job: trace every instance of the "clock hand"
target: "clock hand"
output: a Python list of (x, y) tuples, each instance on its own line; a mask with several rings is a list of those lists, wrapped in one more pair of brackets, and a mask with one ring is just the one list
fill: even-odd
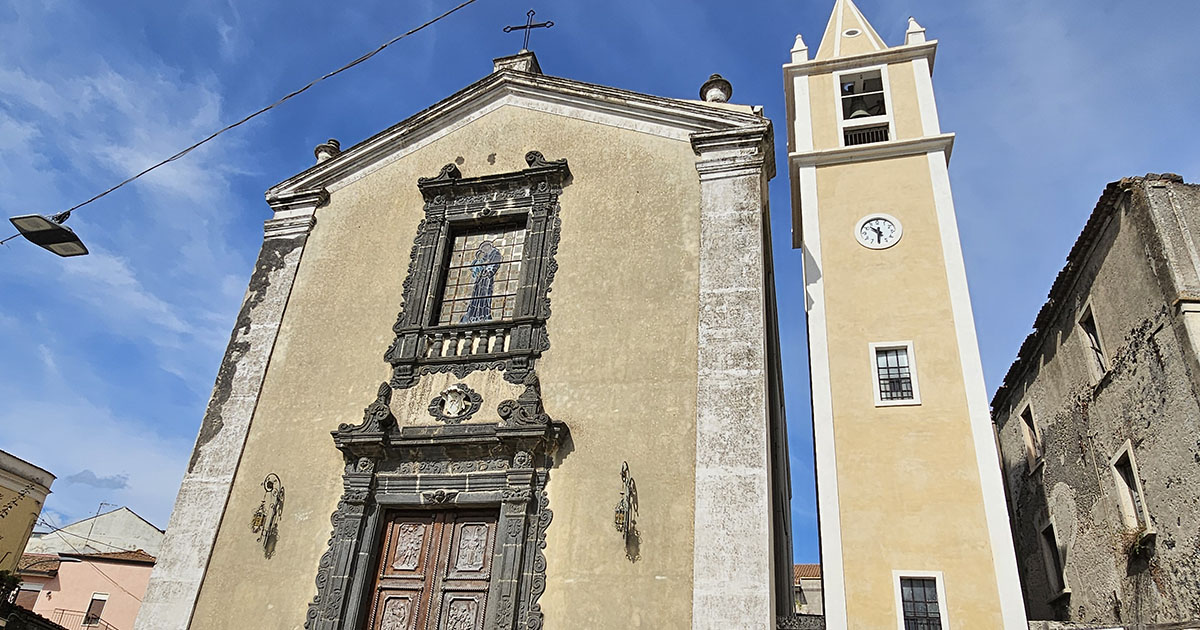
[(875, 232), (877, 237), (877, 244), (881, 243), (883, 235), (881, 229), (871, 225), (871, 230)]

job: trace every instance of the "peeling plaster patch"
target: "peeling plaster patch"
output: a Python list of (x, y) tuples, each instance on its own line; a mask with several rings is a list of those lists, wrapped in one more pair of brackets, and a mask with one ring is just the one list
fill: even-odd
[(224, 428), (222, 412), (230, 396), (239, 363), (252, 346), (249, 342), (240, 339), (249, 332), (252, 322), (251, 314), (260, 303), (271, 284), (271, 274), (284, 266), (286, 255), (303, 246), (307, 236), (290, 239), (273, 239), (265, 241), (249, 284), (248, 293), (240, 311), (218, 374), (216, 383), (206, 411), (188, 468), (189, 473), (193, 472), (204, 446)]

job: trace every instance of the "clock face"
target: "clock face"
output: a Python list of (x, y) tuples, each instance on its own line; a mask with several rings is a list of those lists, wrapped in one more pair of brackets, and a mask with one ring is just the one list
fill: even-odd
[(856, 238), (864, 246), (874, 249), (883, 249), (893, 245), (901, 238), (902, 231), (899, 222), (890, 215), (868, 215), (859, 221), (856, 231)]

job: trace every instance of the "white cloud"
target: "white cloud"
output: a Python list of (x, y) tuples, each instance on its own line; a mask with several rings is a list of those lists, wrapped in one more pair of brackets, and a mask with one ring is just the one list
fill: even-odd
[[(97, 481), (129, 478), (125, 488), (59, 482), (45, 510), (49, 518), (70, 521), (94, 512), (99, 500), (127, 505), (161, 526), (165, 525), (241, 294), (252, 260), (227, 240), (249, 207), (261, 207), (261, 198), (240, 198), (232, 192), (238, 177), (253, 170), (244, 151), (244, 127), (73, 214), (70, 223), (92, 252), (86, 257), (59, 260), (19, 240), (0, 250), (0, 287), (17, 298), (0, 300), (0, 331), (13, 342), (6, 347), (0, 418), (0, 445), (65, 478), (88, 470)], [(60, 8), (14, 0), (15, 20), (0, 20), (0, 153), (0, 209), (11, 214), (59, 212), (213, 132), (234, 116), (226, 110), (223, 87), (206, 67), (192, 72), (164, 61), (137, 36), (102, 48), (67, 37), (63, 21), (83, 29), (97, 8), (85, 3), (68, 3)], [(57, 33), (56, 45), (50, 47), (39, 33)]]
[[(99, 500), (126, 505), (161, 527), (165, 525), (187, 462), (192, 441), (179, 438), (168, 438), (154, 430), (152, 422), (114, 418), (110, 410), (78, 397), (68, 396), (60, 402), (17, 401), (0, 412), (0, 440), (7, 450), (23, 454), (25, 458), (61, 477), (53, 485), (46, 506), (58, 519), (72, 521), (94, 512)], [(99, 488), (88, 484), (63, 482), (71, 475), (77, 475), (84, 467), (100, 480), (126, 478), (124, 487)], [(64, 439), (64, 436), (86, 436), (86, 439)]]

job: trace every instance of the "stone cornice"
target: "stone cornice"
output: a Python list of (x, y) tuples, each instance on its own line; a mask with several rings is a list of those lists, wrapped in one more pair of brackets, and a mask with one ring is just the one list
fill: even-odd
[(264, 239), (289, 238), (307, 234), (315, 224), (315, 210), (329, 200), (329, 194), (324, 188), (285, 196), (276, 197), (269, 202), (274, 212), (274, 217), (264, 222)]
[(789, 154), (789, 162), (793, 167), (822, 166), (922, 154), (940, 150), (944, 151), (948, 163), (956, 134), (944, 133), (939, 135), (847, 147), (843, 147), (806, 152), (794, 152)]
[(693, 133), (690, 137), (692, 146), (699, 157), (696, 167), (701, 179), (737, 176), (764, 169), (768, 180), (774, 177), (775, 170), (772, 125), (768, 122), (761, 122), (756, 125), (737, 128)]
[(795, 76), (824, 74), (869, 66), (904, 62), (924, 57), (928, 59), (931, 73), (934, 63), (938, 40), (931, 40), (924, 43), (900, 46), (863, 54), (820, 60), (784, 64), (785, 82)]
[(422, 142), (445, 128), (472, 118), (472, 114), (506, 99), (520, 103), (540, 103), (545, 111), (582, 117), (599, 122), (617, 119), (624, 121), (623, 127), (686, 140), (691, 133), (763, 125), (762, 116), (696, 102), (654, 96), (562, 78), (501, 69), (409, 118), (272, 187), (265, 195), (269, 203), (306, 191), (336, 187), (339, 183), (362, 176), (397, 152)]

